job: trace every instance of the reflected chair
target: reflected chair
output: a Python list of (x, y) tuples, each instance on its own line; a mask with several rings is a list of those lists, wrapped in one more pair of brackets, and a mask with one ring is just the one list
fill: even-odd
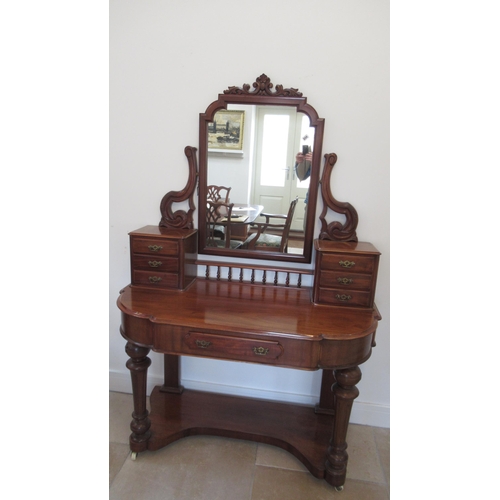
[[(207, 185), (207, 201), (229, 203), (229, 195), (232, 187), (219, 186), (215, 185)], [(219, 225), (214, 227), (214, 236), (224, 239), (225, 234), (225, 228)]]
[[(207, 229), (206, 236), (207, 234), (206, 243), (207, 247), (211, 247), (231, 249), (236, 249), (242, 246), (243, 242), (239, 241), (231, 240), (231, 226), (230, 222), (232, 211), (234, 204), (230, 204), (221, 202), (214, 202), (207, 199), (207, 210), (206, 221)], [(221, 227), (223, 231), (223, 237), (219, 237), (217, 227)], [(220, 224), (223, 220), (227, 221), (224, 225)]]
[(229, 195), (232, 187), (219, 186), (213, 185), (207, 185), (207, 200), (214, 202), (220, 201), (225, 203), (229, 203)]
[[(255, 222), (250, 225), (257, 228), (257, 232), (250, 235), (245, 241), (242, 248), (254, 250), (260, 250), (274, 252), (286, 253), (288, 249), (288, 239), (292, 221), (296, 206), (298, 202), (298, 197), (291, 202), (287, 216), (283, 215), (262, 213), (261, 216), (266, 218), (266, 223), (259, 223)], [(271, 219), (281, 220), (283, 223), (271, 223)], [(277, 232), (282, 234), (272, 234)]]

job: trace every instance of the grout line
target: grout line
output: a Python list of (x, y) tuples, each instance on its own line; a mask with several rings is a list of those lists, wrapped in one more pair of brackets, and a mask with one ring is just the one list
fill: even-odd
[(255, 482), (256, 473), (257, 467), (257, 462), (256, 464), (257, 459), (259, 443), (255, 443), (258, 445), (255, 448), (254, 464), (253, 466), (252, 479), (250, 491), (250, 495), (248, 499), (249, 500), (251, 500), (253, 496), (253, 490)]
[(386, 472), (380, 456), (379, 444), (375, 435), (375, 431), (373, 427), (372, 428), (372, 433), (374, 440), (376, 449), (376, 453), (378, 461), (384, 480), (384, 484), (389, 494), (389, 485)]

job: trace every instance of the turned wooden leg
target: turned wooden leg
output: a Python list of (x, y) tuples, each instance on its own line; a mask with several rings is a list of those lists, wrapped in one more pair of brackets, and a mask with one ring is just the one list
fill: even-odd
[(175, 355), (164, 354), (164, 385), (160, 389), (161, 392), (164, 392), (180, 394), (183, 392), (184, 388), (180, 383), (180, 365), (179, 367), (180, 357)]
[(348, 456), (346, 451), (347, 447), (346, 437), (352, 405), (355, 398), (359, 395), (359, 391), (355, 386), (361, 379), (361, 372), (358, 366), (350, 368), (335, 370), (335, 377), (336, 381), (332, 388), (335, 398), (335, 416), (332, 437), (327, 453), (325, 480), (333, 486), (340, 487), (344, 484), (346, 475)]
[(332, 391), (332, 387), (335, 381), (333, 370), (328, 370), (324, 369), (322, 375), (321, 390), (320, 395), (320, 399), (319, 403), (315, 406), (315, 413), (320, 414), (328, 414), (333, 415), (335, 406), (335, 399), (334, 395)]
[(148, 417), (149, 413), (146, 407), (146, 402), (147, 370), (151, 363), (151, 359), (147, 357), (150, 349), (128, 342), (126, 346), (126, 351), (130, 358), (126, 364), (131, 374), (134, 405), (133, 419), (130, 425), (132, 432), (129, 439), (131, 452), (140, 452), (147, 450), (147, 442), (151, 434), (149, 430), (151, 423)]

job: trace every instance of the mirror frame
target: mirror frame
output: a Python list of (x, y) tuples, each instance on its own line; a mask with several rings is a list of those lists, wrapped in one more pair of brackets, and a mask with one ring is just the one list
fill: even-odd
[[(324, 119), (319, 117), (315, 109), (307, 103), (307, 99), (295, 88), (285, 88), (281, 85), (277, 85), (274, 91), (272, 81), (263, 73), (252, 85), (253, 91), (248, 83), (240, 87), (230, 87), (222, 94), (218, 94), (218, 99), (210, 104), (204, 113), (200, 113), (199, 122), (199, 175), (198, 232), (198, 253), (205, 254), (240, 258), (261, 259), (287, 262), (310, 263), (312, 255), (313, 236), (316, 218), (316, 210), (320, 177), (321, 160), (324, 126)], [(207, 197), (208, 154), (208, 123), (213, 121), (216, 112), (227, 108), (228, 104), (270, 105), (296, 107), (297, 111), (305, 114), (310, 118), (310, 127), (315, 127), (315, 131), (306, 222), (306, 230), (304, 236), (304, 254), (286, 254), (263, 251), (238, 249), (236, 250), (206, 247), (206, 203), (200, 202)]]

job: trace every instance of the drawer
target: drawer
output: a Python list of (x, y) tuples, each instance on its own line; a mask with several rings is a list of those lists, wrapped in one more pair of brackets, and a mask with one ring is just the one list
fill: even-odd
[(375, 258), (371, 256), (353, 254), (345, 253), (347, 254), (336, 253), (334, 254), (322, 254), (321, 263), (321, 270), (349, 270), (358, 273), (373, 273), (375, 266)]
[(320, 287), (329, 288), (335, 288), (363, 290), (370, 290), (372, 282), (372, 274), (359, 274), (340, 271), (341, 272), (333, 271), (322, 271), (320, 277)]
[(190, 332), (183, 338), (183, 352), (195, 355), (202, 356), (226, 358), (234, 360), (251, 361), (261, 363), (270, 362), (274, 362), (283, 354), (284, 350), (282, 346), (277, 342), (218, 335), (199, 332)]
[(372, 293), (358, 290), (344, 289), (336, 288), (338, 289), (328, 289), (319, 287), (317, 303), (323, 303), (340, 306), (372, 307), (371, 306), (370, 298)]
[(178, 272), (179, 260), (173, 257), (167, 257), (155, 255), (156, 256), (138, 255), (132, 255), (132, 267), (136, 270), (140, 269), (149, 271), (154, 270), (164, 272), (171, 272), (176, 273)]
[(168, 273), (153, 271), (140, 271), (134, 269), (132, 272), (132, 283), (135, 285), (147, 285), (160, 287), (177, 288), (179, 285), (179, 278), (178, 274), (174, 273)]
[(131, 239), (131, 249), (132, 253), (139, 253), (153, 255), (163, 255), (178, 256), (179, 247), (178, 246), (178, 242), (164, 239), (134, 238)]

